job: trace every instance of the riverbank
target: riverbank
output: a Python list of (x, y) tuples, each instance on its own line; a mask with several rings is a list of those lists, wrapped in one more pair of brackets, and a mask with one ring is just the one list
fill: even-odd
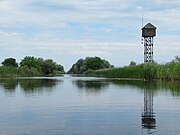
[(44, 74), (38, 71), (33, 68), (34, 69), (24, 68), (8, 67), (0, 67), (0, 78), (10, 78), (25, 77), (37, 77), (35, 76), (45, 77), (60, 76), (61, 76), (65, 73), (63, 72), (57, 71), (50, 74)]
[(172, 62), (164, 64), (152, 63), (142, 64), (138, 65), (128, 66), (118, 68), (114, 68), (98, 70), (89, 70), (84, 74), (91, 76), (101, 77), (110, 78), (122, 78), (141, 79), (152, 80), (156, 79), (169, 80), (180, 80), (180, 63), (175, 62)]

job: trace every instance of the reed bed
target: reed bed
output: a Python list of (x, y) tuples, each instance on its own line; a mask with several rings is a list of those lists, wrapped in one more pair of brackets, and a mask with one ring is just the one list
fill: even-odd
[(85, 74), (93, 76), (103, 77), (110, 78), (127, 78), (142, 79), (151, 80), (156, 79), (173, 80), (180, 80), (180, 63), (172, 62), (165, 64), (160, 64), (153, 62), (154, 63), (140, 64), (141, 65), (127, 66), (118, 68), (114, 68), (102, 70), (88, 70)]

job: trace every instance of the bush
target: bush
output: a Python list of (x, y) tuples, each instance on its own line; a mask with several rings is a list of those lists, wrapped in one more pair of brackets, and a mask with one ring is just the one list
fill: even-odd
[(28, 77), (33, 76), (40, 76), (41, 74), (37, 69), (33, 67), (23, 66), (24, 67), (20, 67), (19, 70), (20, 76)]
[(17, 77), (19, 73), (17, 68), (13, 67), (0, 67), (0, 77)]

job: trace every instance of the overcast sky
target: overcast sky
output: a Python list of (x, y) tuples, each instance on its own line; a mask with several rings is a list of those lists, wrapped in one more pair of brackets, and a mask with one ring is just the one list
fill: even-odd
[(150, 22), (157, 27), (157, 35), (154, 39), (154, 60), (158, 62), (163, 63), (172, 60), (175, 56), (180, 54), (180, 0), (0, 0), (0, 63), (6, 58), (11, 57), (17, 58), (18, 62), (26, 56), (30, 56), (41, 57), (45, 59), (50, 58), (64, 66), (67, 71), (70, 68), (72, 64), (76, 62), (79, 58), (84, 58), (88, 56), (98, 56), (109, 61), (112, 64), (116, 66), (123, 66), (129, 64), (132, 60), (138, 63), (143, 63), (143, 45), (141, 45), (141, 38), (142, 16), (144, 19), (144, 25), (149, 22)]

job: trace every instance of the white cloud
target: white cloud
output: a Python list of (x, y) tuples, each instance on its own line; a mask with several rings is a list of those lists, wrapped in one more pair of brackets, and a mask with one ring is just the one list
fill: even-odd
[[(5, 52), (8, 50), (13, 54), (18, 57), (31, 54), (44, 56), (45, 57), (66, 56), (77, 56), (73, 58), (63, 58), (71, 64), (72, 59), (88, 55), (92, 56), (97, 55), (108, 58), (111, 58), (117, 55), (117, 57), (122, 56), (119, 60), (125, 61), (125, 60), (129, 61), (130, 57), (135, 58), (139, 57), (139, 61), (141, 61), (141, 51), (144, 49), (140, 45), (140, 40), (141, 18), (144, 11), (144, 23), (151, 22), (157, 26), (157, 35), (155, 38), (155, 52), (158, 53), (158, 58), (167, 54), (173, 57), (180, 52), (179, 44), (180, 34), (179, 26), (180, 22), (180, 7), (178, 6), (180, 3), (178, 0), (169, 1), (165, 0), (156, 0), (144, 2), (143, 3), (139, 0), (135, 1), (131, 0), (124, 1), (120, 0), (50, 0), (0, 0), (0, 46), (2, 51), (4, 51), (3, 58), (10, 54)], [(152, 6), (148, 6), (153, 2)], [(117, 60), (111, 59), (113, 61)], [(122, 65), (127, 63), (122, 63)]]

